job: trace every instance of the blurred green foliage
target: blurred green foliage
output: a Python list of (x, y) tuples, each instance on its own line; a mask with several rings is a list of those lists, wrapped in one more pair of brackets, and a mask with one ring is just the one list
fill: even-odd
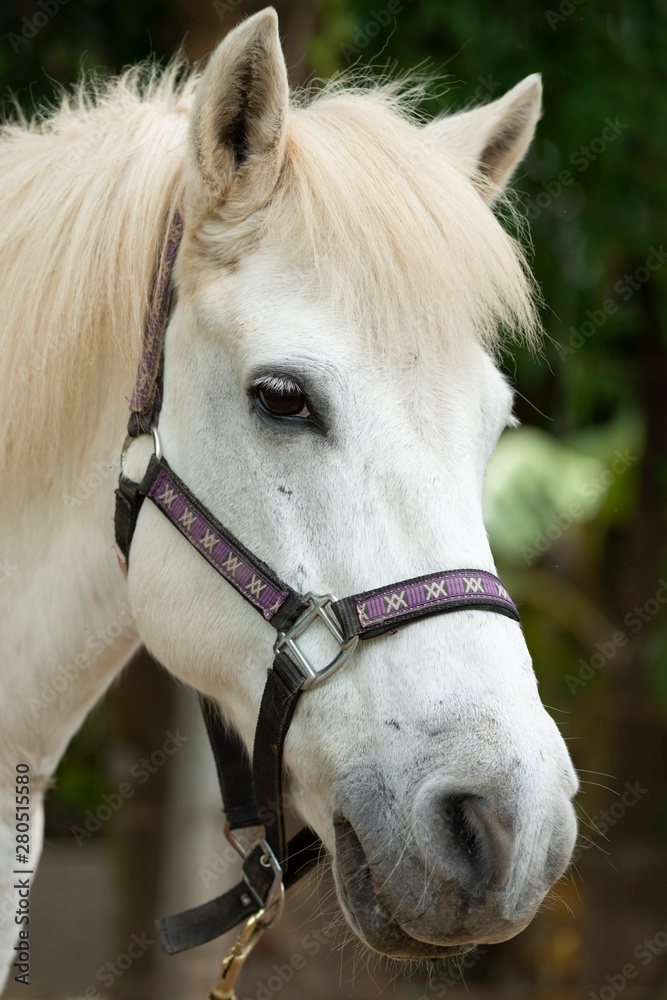
[(72, 826), (83, 826), (86, 809), (96, 809), (102, 800), (102, 795), (110, 790), (107, 775), (106, 749), (109, 743), (110, 727), (108, 704), (103, 702), (95, 706), (67, 750), (59, 766), (56, 783), (47, 792), (46, 798), (47, 836), (71, 836)]

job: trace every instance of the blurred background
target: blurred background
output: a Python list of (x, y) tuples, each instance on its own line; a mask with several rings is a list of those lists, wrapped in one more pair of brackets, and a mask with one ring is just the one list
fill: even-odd
[[(281, 926), (268, 933), (241, 981), (239, 996), (250, 1000), (393, 996), (405, 1000), (446, 996), (598, 1000), (667, 998), (667, 575), (664, 516), (667, 509), (667, 179), (667, 6), (663, 0), (600, 4), (592, 0), (554, 0), (551, 7), (520, 0), (504, 5), (481, 0), (455, 4), (432, 0), (276, 0), (287, 61), (295, 86), (358, 64), (396, 73), (419, 65), (440, 75), (436, 96), (424, 105), (432, 113), (498, 97), (528, 73), (542, 72), (545, 90), (544, 115), (534, 144), (514, 183), (515, 196), (532, 234), (531, 262), (545, 297), (543, 320), (548, 336), (541, 358), (517, 349), (503, 364), (516, 389), (521, 428), (504, 436), (490, 466), (486, 494), (487, 522), (500, 575), (520, 606), (543, 697), (567, 739), (583, 783), (578, 802), (581, 833), (574, 866), (525, 933), (458, 966), (438, 965), (406, 974), (347, 943), (325, 874), (300, 890)], [(152, 930), (153, 917), (217, 895), (233, 877), (233, 861), (223, 839), (215, 779), (192, 696), (172, 683), (145, 655), (137, 658), (74, 739), (48, 795), (46, 852), (34, 894), (32, 985), (8, 987), (9, 998), (187, 1000), (205, 996), (224, 948), (219, 943), (172, 960), (161, 956)], [(181, 45), (191, 60), (202, 59), (239, 20), (265, 4), (238, 0), (3, 0), (0, 39), (0, 111), (10, 115), (14, 100), (30, 112), (88, 68), (112, 72), (152, 54), (166, 59)]]

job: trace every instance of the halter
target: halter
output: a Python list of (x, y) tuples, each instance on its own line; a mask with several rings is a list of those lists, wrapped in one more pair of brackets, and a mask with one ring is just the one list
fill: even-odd
[[(298, 594), (240, 541), (194, 495), (171, 468), (162, 453), (158, 425), (163, 393), (164, 343), (173, 289), (171, 273), (183, 232), (183, 220), (178, 208), (171, 219), (155, 277), (126, 438), (121, 459), (121, 473), (116, 494), (115, 532), (121, 565), (126, 571), (131, 543), (142, 501), (147, 497), (216, 571), (277, 631), (273, 663), (268, 673), (256, 727), (252, 764), (239, 737), (223, 725), (216, 703), (200, 694), (200, 703), (216, 765), (227, 822), (224, 833), (242, 857), (242, 882), (209, 903), (156, 922), (165, 952), (172, 954), (200, 945), (243, 923), (237, 942), (222, 963), (222, 975), (211, 991), (212, 1000), (235, 1000), (234, 983), (246, 959), (264, 929), (281, 914), (285, 891), (316, 864), (323, 849), (315, 833), (307, 827), (286, 843), (282, 790), (284, 741), (301, 694), (332, 676), (354, 652), (359, 642), (369, 640), (416, 620), (451, 611), (475, 609), (499, 613), (520, 622), (518, 611), (499, 579), (486, 571), (461, 569), (428, 574), (338, 600), (334, 595)], [(319, 618), (337, 642), (340, 651), (328, 664), (312, 664), (297, 640)], [(140, 484), (125, 476), (125, 456), (132, 439), (151, 433), (155, 450)], [(238, 830), (248, 831), (249, 846), (235, 835)]]

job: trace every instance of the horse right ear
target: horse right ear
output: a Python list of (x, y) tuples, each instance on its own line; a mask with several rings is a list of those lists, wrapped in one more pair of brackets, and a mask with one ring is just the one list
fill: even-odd
[(423, 132), (428, 141), (457, 160), (476, 185), (486, 201), (493, 202), (507, 184), (512, 174), (524, 156), (531, 141), (540, 115), (542, 90), (540, 75), (533, 74), (522, 81), (500, 99), (480, 107), (439, 118), (425, 126)]
[(203, 214), (215, 210), (231, 220), (240, 221), (264, 206), (275, 190), (284, 157), (287, 113), (289, 96), (286, 66), (279, 41), (277, 16), (274, 8), (267, 8), (249, 18), (229, 33), (214, 52), (198, 85), (190, 125), (190, 138), (194, 161), (196, 204)]

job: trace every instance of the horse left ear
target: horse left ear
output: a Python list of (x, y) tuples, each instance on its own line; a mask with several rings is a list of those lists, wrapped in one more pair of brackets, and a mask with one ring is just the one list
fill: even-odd
[(191, 145), (194, 155), (194, 193), (201, 212), (217, 210), (234, 221), (240, 221), (264, 206), (275, 190), (284, 157), (289, 92), (286, 67), (279, 40), (277, 14), (270, 6), (247, 19), (230, 32), (214, 52), (198, 86), (190, 124)]
[(541, 110), (542, 88), (540, 74), (533, 74), (522, 81), (500, 99), (480, 107), (434, 120), (422, 130), (429, 142), (437, 142), (440, 148), (459, 162), (463, 161), (464, 168), (487, 201), (492, 202), (507, 184), (513, 172), (525, 154), (534, 134)]

